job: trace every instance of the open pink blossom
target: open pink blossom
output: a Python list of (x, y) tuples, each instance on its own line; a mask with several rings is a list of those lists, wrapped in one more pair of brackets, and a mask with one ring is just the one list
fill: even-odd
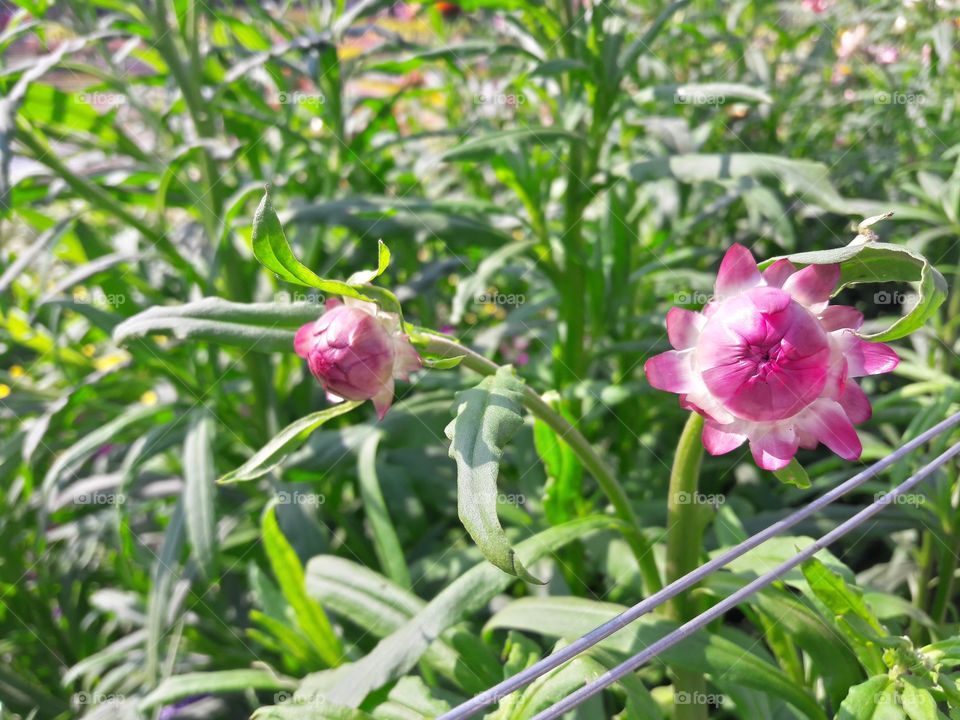
[(378, 415), (382, 419), (394, 399), (394, 378), (407, 379), (409, 373), (421, 367), (421, 359), (402, 330), (398, 314), (381, 311), (375, 304), (347, 298), (343, 304), (338, 300), (328, 300), (324, 314), (316, 321), (302, 326), (297, 333), (294, 342), (295, 352), (306, 360), (311, 371), (333, 401), (372, 399)]
[(781, 258), (761, 273), (750, 251), (736, 243), (725, 254), (716, 280), (715, 296), (700, 313), (672, 307), (667, 316), (667, 333), (673, 349), (647, 360), (644, 371), (653, 387), (679, 394), (681, 405), (706, 417), (702, 440), (707, 451), (716, 456), (733, 450), (747, 440), (757, 465), (772, 471), (787, 466), (800, 447), (812, 449), (820, 442), (846, 460), (858, 459), (863, 449), (853, 423), (865, 422), (871, 415), (871, 403), (853, 378), (893, 371), (900, 359), (888, 345), (866, 341), (854, 333), (863, 323), (863, 315), (854, 308), (827, 304), (840, 278), (840, 265), (811, 265), (799, 270), (789, 261)]

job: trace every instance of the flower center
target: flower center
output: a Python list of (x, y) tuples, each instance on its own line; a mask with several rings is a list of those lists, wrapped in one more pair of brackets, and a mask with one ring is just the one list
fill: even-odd
[(794, 415), (819, 397), (827, 381), (830, 351), (826, 335), (817, 319), (787, 293), (777, 288), (756, 288), (721, 303), (712, 313), (696, 347), (696, 364), (709, 391), (733, 414), (744, 419), (759, 421), (779, 420)]

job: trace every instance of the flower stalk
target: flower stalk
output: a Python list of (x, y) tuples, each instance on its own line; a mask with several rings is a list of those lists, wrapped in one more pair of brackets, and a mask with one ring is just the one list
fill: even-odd
[[(666, 565), (666, 580), (669, 584), (697, 568), (702, 542), (702, 525), (698, 505), (695, 501), (699, 486), (699, 478), (703, 452), (702, 435), (704, 418), (696, 412), (691, 412), (679, 440), (671, 472), (667, 508)], [(674, 720), (705, 720), (707, 706), (697, 700), (705, 695), (706, 686), (703, 674), (686, 670), (674, 669), (674, 696), (685, 698), (684, 702), (675, 702)], [(684, 623), (697, 615), (690, 589), (672, 598), (667, 607), (668, 615), (677, 622)]]

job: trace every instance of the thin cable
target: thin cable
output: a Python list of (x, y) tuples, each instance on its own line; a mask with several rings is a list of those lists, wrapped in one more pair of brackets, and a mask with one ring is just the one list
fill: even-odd
[(485, 707), (499, 701), (512, 692), (527, 685), (545, 673), (558, 667), (662, 604), (700, 582), (707, 576), (775, 536), (813, 515), (843, 495), (863, 484), (903, 458), (911, 452), (939, 434), (960, 424), (960, 412), (946, 419), (905, 444), (894, 452), (790, 515), (773, 524), (687, 574), (566, 646), (440, 716), (437, 720), (461, 720), (471, 717)]
[(756, 592), (768, 586), (797, 566), (880, 512), (898, 497), (915, 487), (941, 466), (960, 454), (960, 443), (957, 443), (894, 489), (841, 524), (793, 557), (767, 572), (712, 607), (663, 637), (639, 653), (585, 685), (567, 697), (535, 716), (532, 720), (552, 720), (559, 717), (621, 678), (631, 673), (663, 651), (672, 647), (718, 618)]

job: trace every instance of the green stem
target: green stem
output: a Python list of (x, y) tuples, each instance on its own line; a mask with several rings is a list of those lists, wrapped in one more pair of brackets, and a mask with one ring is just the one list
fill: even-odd
[[(703, 426), (703, 417), (696, 413), (691, 413), (679, 440), (670, 479), (667, 514), (666, 579), (668, 584), (682, 577), (697, 567), (702, 544), (702, 528), (696, 496), (698, 492), (700, 469), (703, 452), (701, 437)], [(687, 701), (675, 704), (674, 720), (706, 720), (708, 707), (697, 700), (705, 695), (706, 685), (702, 673), (674, 670), (674, 697), (684, 693)], [(667, 606), (668, 615), (677, 622), (684, 622), (695, 616), (695, 606), (688, 590), (674, 598)]]
[[(524, 404), (536, 416), (548, 425), (572, 450), (586, 470), (593, 475), (613, 507), (616, 514), (626, 525), (625, 539), (638, 562), (645, 593), (649, 595), (662, 588), (662, 581), (655, 560), (651, 544), (641, 532), (639, 522), (624, 490), (614, 474), (579, 430), (548, 404), (530, 386), (525, 386)], [(426, 346), (427, 352), (446, 358), (462, 358), (462, 365), (483, 375), (492, 375), (499, 369), (498, 365), (470, 349), (453, 341), (437, 335), (430, 334), (411, 338), (416, 342)]]

